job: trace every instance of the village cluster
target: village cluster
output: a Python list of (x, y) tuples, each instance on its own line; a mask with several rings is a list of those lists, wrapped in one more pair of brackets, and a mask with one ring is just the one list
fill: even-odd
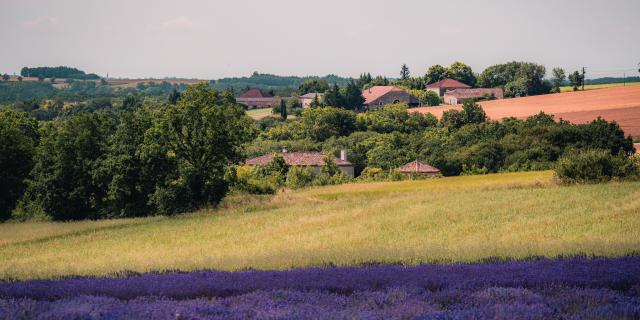
[[(475, 88), (456, 80), (448, 78), (428, 85), (423, 89), (436, 93), (447, 104), (457, 104), (467, 99), (477, 99), (489, 96), (495, 99), (503, 99), (503, 90), (499, 88)], [(389, 85), (387, 86), (374, 86), (363, 90), (362, 95), (365, 100), (362, 107), (363, 110), (374, 109), (390, 104), (404, 103), (411, 107), (419, 107), (423, 104), (418, 98), (399, 87)], [(257, 108), (266, 108), (279, 104), (281, 100), (297, 99), (293, 97), (281, 97), (273, 96), (257, 88), (250, 88), (235, 100), (250, 109)], [(320, 152), (288, 152), (283, 148), (280, 154), (288, 166), (305, 167), (310, 167), (315, 173), (319, 173), (321, 168), (324, 164), (324, 155)], [(400, 173), (407, 175), (429, 177), (435, 177), (440, 175), (440, 170), (417, 159), (404, 165), (399, 168)], [(350, 178), (354, 178), (354, 166), (347, 158), (347, 150), (341, 150), (340, 158), (332, 159), (340, 169)], [(311, 107), (314, 100), (322, 102), (325, 93), (311, 92), (297, 98), (303, 108)], [(276, 153), (272, 153), (246, 160), (245, 164), (251, 166), (266, 165), (271, 162)]]

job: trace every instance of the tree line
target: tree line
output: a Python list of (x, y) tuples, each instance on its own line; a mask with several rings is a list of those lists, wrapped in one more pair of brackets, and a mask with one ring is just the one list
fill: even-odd
[(97, 75), (92, 73), (88, 74), (81, 70), (74, 68), (63, 66), (56, 67), (23, 67), (20, 72), (21, 76), (26, 77), (49, 78), (57, 78), (87, 80), (96, 80), (101, 78)]
[(225, 101), (220, 94), (202, 84), (187, 88), (175, 105), (169, 104), (159, 108), (136, 106), (132, 110), (87, 112), (68, 117), (40, 123), (24, 112), (13, 109), (0, 110), (0, 164), (1, 174), (0, 216), (3, 220), (8, 218), (27, 219), (36, 216), (58, 220), (69, 220), (140, 216), (183, 212), (218, 203), (229, 189), (224, 177), (227, 168), (243, 159), (242, 145), (252, 140), (255, 135), (255, 125), (239, 106)]

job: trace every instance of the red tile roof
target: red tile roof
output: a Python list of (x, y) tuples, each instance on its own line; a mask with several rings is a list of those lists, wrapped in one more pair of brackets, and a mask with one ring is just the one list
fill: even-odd
[(436, 168), (425, 163), (421, 162), (417, 160), (414, 160), (400, 167), (400, 172), (405, 173), (438, 173), (441, 171), (440, 170)]
[(317, 95), (318, 99), (321, 99), (324, 95), (324, 93), (311, 92), (304, 95), (300, 96), (300, 98), (305, 99), (314, 99)]
[[(323, 166), (325, 155), (320, 152), (286, 152), (282, 153), (277, 153), (282, 156), (288, 166)], [(272, 153), (261, 156), (245, 160), (245, 164), (250, 165), (266, 165), (270, 163), (276, 153)], [(352, 166), (351, 162), (337, 158), (333, 158), (334, 162), (339, 166)]]
[(364, 104), (367, 105), (371, 104), (374, 101), (378, 99), (388, 93), (394, 91), (403, 91), (403, 90), (397, 87), (393, 86), (374, 86), (370, 88), (363, 90), (362, 96), (366, 99), (365, 100)]
[(267, 93), (264, 92), (257, 88), (251, 88), (239, 96), (237, 97), (240, 98), (266, 98), (273, 97)]
[(437, 82), (427, 85), (426, 88), (470, 88), (472, 87), (456, 80), (450, 79), (447, 78)]

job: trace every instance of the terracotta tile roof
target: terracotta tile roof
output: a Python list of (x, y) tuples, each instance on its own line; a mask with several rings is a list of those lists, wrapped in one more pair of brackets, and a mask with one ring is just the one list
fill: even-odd
[[(292, 166), (323, 166), (325, 155), (320, 152), (287, 152), (283, 153), (277, 153), (283, 157), (287, 165)], [(261, 156), (245, 160), (245, 164), (250, 165), (266, 165), (270, 163), (276, 153), (272, 153)], [(351, 162), (337, 158), (333, 158), (334, 162), (339, 166), (352, 166)]]
[(267, 98), (272, 97), (272, 96), (268, 94), (257, 88), (252, 88), (237, 97), (240, 98)]
[(403, 90), (397, 87), (393, 86), (374, 86), (370, 88), (363, 90), (362, 96), (366, 99), (365, 100), (364, 104), (367, 105), (378, 99), (388, 93), (392, 91), (403, 91)]
[(320, 93), (312, 92), (313, 93), (308, 93), (304, 95), (300, 96), (300, 98), (307, 99), (314, 99), (316, 95), (317, 95), (319, 99), (323, 97), (324, 95), (324, 93)]
[(472, 87), (456, 80), (450, 79), (447, 78), (437, 82), (427, 85), (426, 88), (470, 88)]
[(438, 173), (441, 171), (440, 170), (436, 168), (425, 163), (421, 162), (417, 160), (414, 160), (400, 167), (400, 172), (405, 173)]
[(445, 96), (452, 96), (458, 99), (464, 99), (477, 98), (482, 97), (487, 94), (493, 94), (496, 98), (501, 99), (503, 98), (503, 90), (500, 88), (456, 88), (458, 89), (448, 90), (445, 92)]

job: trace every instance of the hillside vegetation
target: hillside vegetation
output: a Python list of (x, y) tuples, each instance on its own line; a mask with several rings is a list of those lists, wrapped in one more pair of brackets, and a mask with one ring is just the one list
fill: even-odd
[[(640, 246), (640, 182), (630, 182), (593, 185), (558, 186), (553, 182), (552, 172), (528, 172), (445, 178), (433, 180), (353, 184), (315, 188), (294, 192), (284, 192), (272, 197), (230, 196), (218, 208), (171, 218), (156, 217), (109, 223), (97, 222), (6, 224), (0, 226), (0, 279), (56, 278), (73, 275), (111, 275), (126, 271), (144, 272), (149, 271), (210, 269), (239, 270), (248, 268), (263, 269), (285, 269), (296, 267), (374, 263), (401, 263), (405, 264), (478, 261), (489, 258), (518, 258), (583, 254), (605, 256), (619, 256), (634, 253)], [(37, 235), (31, 231), (31, 226), (37, 227)]]

